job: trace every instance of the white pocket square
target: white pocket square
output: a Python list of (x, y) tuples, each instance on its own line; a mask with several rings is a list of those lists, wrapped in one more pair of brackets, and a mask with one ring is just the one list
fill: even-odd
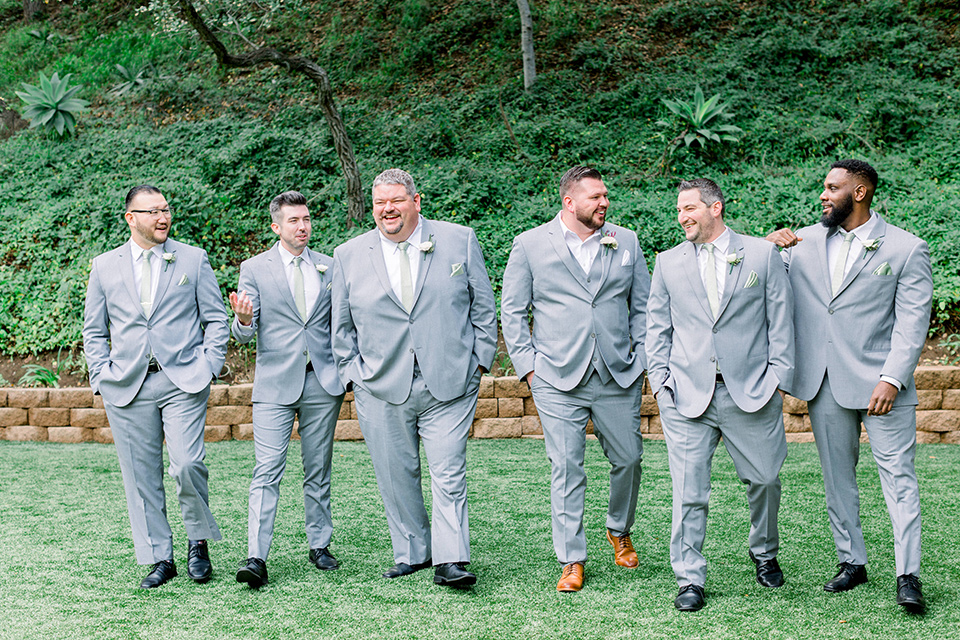
[(893, 274), (892, 270), (888, 262), (884, 262), (875, 270), (873, 271), (873, 275), (882, 276), (888, 276)]
[(627, 266), (631, 264), (631, 256), (629, 250), (623, 250), (623, 256), (621, 262), (621, 266)]
[(456, 263), (451, 265), (451, 277), (459, 275), (463, 273), (463, 267), (462, 263)]
[(759, 279), (758, 275), (755, 271), (751, 271), (743, 288), (749, 288), (757, 286), (759, 283)]
[(189, 283), (189, 280), (186, 274), (183, 274), (180, 279), (177, 286), (181, 286)]
[(328, 291), (332, 289), (332, 282), (331, 282), (327, 284), (326, 288)]

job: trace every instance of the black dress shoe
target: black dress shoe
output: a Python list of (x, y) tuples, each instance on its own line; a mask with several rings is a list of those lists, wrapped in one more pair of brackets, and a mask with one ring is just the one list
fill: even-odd
[(897, 577), (897, 604), (901, 606), (908, 612), (914, 614), (923, 614), (925, 611), (925, 603), (921, 589), (921, 582), (917, 576), (910, 574), (905, 574)]
[(838, 565), (840, 569), (834, 578), (825, 584), (823, 588), (828, 592), (841, 592), (850, 590), (859, 585), (867, 582), (867, 577), (865, 565), (859, 565), (843, 562)]
[(211, 578), (212, 572), (212, 566), (209, 557), (207, 543), (205, 540), (202, 540), (188, 543), (188, 551), (187, 568), (188, 576), (197, 583), (205, 583)]
[(432, 559), (427, 559), (425, 562), (417, 564), (411, 565), (404, 563), (398, 563), (382, 574), (383, 577), (390, 579), (408, 575), (429, 567), (432, 566)]
[(475, 584), (477, 580), (476, 576), (464, 568), (465, 563), (443, 563), (436, 566), (434, 580), (436, 584), (458, 588), (470, 586)]
[(776, 588), (782, 586), (785, 582), (783, 574), (776, 558), (763, 561), (758, 560), (751, 551), (749, 553), (750, 558), (756, 565), (756, 580), (762, 586), (769, 588)]
[(704, 587), (697, 585), (689, 584), (680, 588), (678, 595), (675, 599), (675, 606), (679, 611), (690, 612), (697, 611), (701, 609), (705, 606)]
[(141, 582), (140, 588), (145, 589), (149, 589), (159, 587), (177, 575), (177, 571), (173, 559), (162, 561), (155, 563), (151, 571)]
[(329, 552), (328, 548), (319, 548), (317, 549), (311, 549), (309, 553), (309, 559), (319, 570), (334, 570), (339, 567), (338, 560)]
[(257, 589), (268, 582), (267, 569), (263, 559), (255, 558), (248, 558), (240, 567), (237, 572), (236, 577), (237, 582), (242, 582), (246, 583), (252, 588)]

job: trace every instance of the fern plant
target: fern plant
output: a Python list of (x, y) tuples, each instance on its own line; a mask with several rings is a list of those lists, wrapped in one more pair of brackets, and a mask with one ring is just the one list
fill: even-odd
[(60, 137), (74, 134), (76, 121), (74, 114), (85, 109), (90, 105), (88, 101), (73, 97), (82, 89), (82, 85), (69, 86), (69, 80), (73, 74), (67, 74), (61, 79), (56, 71), (49, 80), (41, 71), (39, 87), (22, 82), (25, 91), (16, 93), (28, 107), (22, 116), (30, 121), (30, 128), (43, 127), (49, 131), (55, 131)]

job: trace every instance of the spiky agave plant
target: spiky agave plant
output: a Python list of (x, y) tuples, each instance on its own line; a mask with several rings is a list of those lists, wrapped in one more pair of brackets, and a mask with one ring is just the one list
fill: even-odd
[(49, 80), (41, 71), (39, 87), (22, 82), (25, 91), (16, 93), (28, 107), (22, 116), (30, 121), (30, 128), (43, 127), (49, 131), (55, 131), (61, 137), (74, 134), (76, 121), (74, 114), (87, 108), (89, 101), (73, 97), (84, 87), (80, 85), (70, 86), (69, 81), (73, 74), (67, 74), (61, 79), (56, 71)]

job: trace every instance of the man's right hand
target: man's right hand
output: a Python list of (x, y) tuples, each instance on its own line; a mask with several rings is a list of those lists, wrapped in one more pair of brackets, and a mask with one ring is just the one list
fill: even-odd
[(527, 381), (528, 386), (532, 384), (532, 380), (534, 375), (534, 371), (530, 371), (525, 377), (526, 383)]
[(766, 240), (771, 242), (782, 248), (788, 248), (794, 246), (803, 240), (803, 239), (794, 234), (790, 229), (784, 228), (770, 233), (766, 236)]
[(240, 324), (244, 326), (251, 326), (253, 315), (253, 306), (251, 301), (244, 290), (229, 293), (229, 301), (232, 309), (236, 315)]

